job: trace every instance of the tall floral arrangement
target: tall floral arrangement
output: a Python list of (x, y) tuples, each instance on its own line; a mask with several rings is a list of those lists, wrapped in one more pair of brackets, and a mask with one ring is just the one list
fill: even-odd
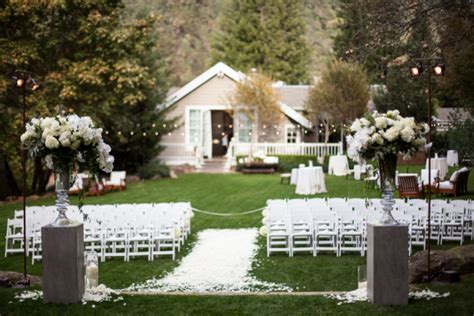
[(425, 149), (426, 141), (426, 135), (429, 131), (429, 126), (426, 124), (416, 123), (414, 117), (409, 117), (405, 118), (400, 115), (398, 110), (382, 113), (374, 112), (354, 121), (350, 128), (350, 133), (347, 137), (348, 148), (347, 152), (349, 157), (357, 161), (378, 160), (381, 176), (380, 182), (383, 190), (384, 197), (382, 203), (384, 207), (384, 212), (380, 222), (384, 224), (392, 224), (397, 223), (391, 214), (392, 206), (395, 203), (392, 198), (393, 187), (396, 171), (398, 154), (402, 154), (404, 159), (409, 159), (414, 153)]
[(90, 117), (80, 117), (76, 115), (48, 117), (38, 119), (34, 117), (26, 126), (26, 131), (21, 136), (21, 141), (24, 146), (34, 156), (44, 157), (48, 167), (57, 173), (64, 172), (74, 169), (77, 165), (81, 165), (92, 172), (96, 172), (100, 169), (106, 172), (111, 172), (113, 168), (114, 157), (110, 154), (111, 148), (102, 140), (102, 129), (95, 127), (93, 122)]
[(374, 112), (354, 121), (351, 126), (349, 135), (347, 137), (348, 148), (347, 152), (349, 157), (354, 160), (359, 161), (363, 160), (382, 159), (388, 155), (395, 155), (402, 154), (404, 159), (410, 159), (413, 154), (418, 151), (423, 150), (426, 144), (426, 136), (429, 130), (428, 124), (422, 123), (416, 123), (414, 117), (402, 117), (397, 110), (382, 113)]

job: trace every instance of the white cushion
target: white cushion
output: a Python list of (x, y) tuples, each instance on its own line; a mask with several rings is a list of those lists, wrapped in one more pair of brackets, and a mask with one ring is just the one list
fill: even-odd
[(453, 189), (453, 185), (454, 186), (450, 181), (444, 181), (439, 183), (439, 189)]
[(451, 176), (449, 180), (449, 181), (454, 182), (458, 181), (457, 180), (457, 176), (458, 178), (459, 171), (455, 171)]
[(460, 169), (459, 168), (458, 173), (467, 172), (469, 169), (466, 167), (464, 167)]
[(263, 159), (263, 162), (267, 164), (278, 164), (278, 157), (272, 156), (268, 156)]

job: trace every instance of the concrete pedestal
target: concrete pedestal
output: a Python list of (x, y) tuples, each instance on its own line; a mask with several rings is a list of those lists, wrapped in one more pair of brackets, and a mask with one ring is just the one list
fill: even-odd
[(382, 305), (406, 305), (408, 302), (408, 226), (400, 225), (385, 226), (368, 224), (368, 231), (367, 275), (367, 284), (368, 298), (373, 304)]
[(42, 227), (42, 246), (43, 268), (43, 299), (45, 303), (76, 303), (80, 302), (85, 291), (84, 276), (84, 259), (83, 224), (67, 227), (56, 227), (49, 225)]

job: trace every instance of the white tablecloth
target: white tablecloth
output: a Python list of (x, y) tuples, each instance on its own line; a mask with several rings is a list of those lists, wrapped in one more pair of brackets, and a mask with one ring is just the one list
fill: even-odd
[(447, 163), (449, 167), (458, 165), (458, 152), (455, 150), (448, 150), (447, 153)]
[[(438, 169), (439, 171), (439, 175), (441, 180), (445, 179), (445, 177), (448, 172), (448, 167), (447, 158), (431, 158), (431, 169)], [(428, 169), (428, 158), (426, 161), (426, 169)]]
[(307, 195), (327, 192), (325, 184), (324, 175), (322, 167), (305, 167), (297, 169), (298, 171), (296, 187), (296, 194)]
[(358, 165), (354, 165), (354, 179), (356, 180), (360, 180), (363, 173), (366, 173), (367, 168), (366, 165), (362, 165), (356, 164)]
[(295, 185), (297, 184), (298, 170), (298, 168), (292, 168), (291, 173), (290, 184)]
[(348, 161), (347, 156), (343, 155), (339, 155), (335, 156), (331, 156), (329, 159), (328, 172), (328, 174), (333, 174), (337, 176), (344, 176), (348, 174), (349, 172), (349, 165)]

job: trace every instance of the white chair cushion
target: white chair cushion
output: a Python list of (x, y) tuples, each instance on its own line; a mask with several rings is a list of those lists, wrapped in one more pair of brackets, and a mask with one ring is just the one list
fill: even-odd
[(466, 167), (464, 167), (462, 168), (457, 171), (458, 173), (467, 172), (469, 169)]
[(454, 186), (450, 181), (444, 181), (439, 183), (439, 188), (442, 189), (453, 189), (453, 185)]
[(457, 176), (458, 178), (459, 171), (455, 171), (451, 176), (449, 180), (449, 181), (454, 182), (458, 181), (457, 180)]

